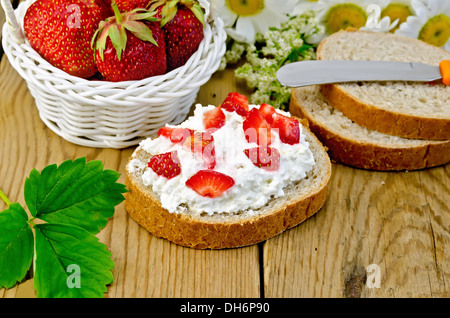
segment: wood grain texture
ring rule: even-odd
[[[450,165],[416,172],[386,173],[365,171],[335,164],[327,201],[318,213],[300,225],[262,244],[244,248],[214,251],[200,251],[182,247],[151,235],[128,216],[122,204],[117,207],[115,214],[98,236],[111,250],[115,264],[114,281],[109,287],[107,297],[284,297],[449,297],[450,273]],[[4,57],[0,65],[0,187],[11,200],[24,204],[23,185],[25,178],[33,168],[42,169],[47,165],[83,156],[90,160],[98,159],[104,162],[105,168],[117,170],[122,174],[120,182],[124,182],[125,164],[134,149],[115,150],[80,147],[65,141],[49,130],[42,122],[26,85]],[[243,82],[237,82],[231,69],[215,74],[211,80],[201,88],[198,97],[199,103],[218,105],[231,90],[250,95]],[[33,280],[30,279],[9,290],[0,289],[0,297],[34,297]],[[375,263],[380,270],[380,288],[370,288],[371,273],[366,267]],[[7,207],[0,201],[0,211]]]
[[[449,234],[449,190],[448,183],[450,170],[450,166],[424,171],[396,173],[383,173],[358,170],[340,165],[335,165],[327,203],[324,208],[305,224],[291,231],[289,235],[281,236],[267,242],[264,248],[265,295],[271,297],[449,297],[448,283],[450,277]],[[367,280],[372,272],[367,267],[374,264],[380,268],[380,288],[368,288]],[[290,277],[290,279],[280,279],[280,276]]]

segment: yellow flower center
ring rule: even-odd
[[[408,5],[391,3],[387,7],[382,10],[381,14],[381,18],[383,18],[387,16],[390,17],[391,23],[397,20],[398,19],[399,21],[396,27],[391,30],[391,32],[393,32],[397,29],[398,29],[401,24],[406,21],[408,16],[412,15],[411,9]]]
[[[367,18],[366,12],[360,7],[354,4],[350,3],[345,3],[343,4],[338,4],[332,7],[328,12],[326,18],[326,24],[327,32],[330,34],[334,33],[342,29],[345,29],[349,27],[357,28],[358,29],[362,27],[366,24]]]
[[[264,7],[264,0],[226,0],[226,4],[229,9],[234,13],[240,16],[252,16],[257,14],[261,12],[261,11]]]
[[[450,18],[443,14],[436,16],[427,21],[420,31],[419,34],[419,39],[436,46],[441,47],[446,44],[450,37]]]

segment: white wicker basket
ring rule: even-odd
[[[168,123],[177,124],[185,120],[197,96],[200,86],[204,84],[218,68],[225,49],[226,34],[224,30],[222,20],[218,18],[206,24],[204,30],[204,38],[198,50],[185,65],[164,75],[152,77],[138,81],[117,82],[91,81],[72,76],[52,66],[33,50],[23,35],[23,18],[27,9],[35,0],[23,1],[16,10],[11,9],[9,0],[1,0],[7,15],[7,22],[3,27],[3,48],[11,64],[26,81],[29,89],[36,102],[42,121],[53,131],[66,140],[79,145],[91,147],[120,149],[136,145],[143,139],[156,134],[158,129]]]

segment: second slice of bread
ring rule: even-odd
[[[406,138],[442,140],[450,139],[450,88],[440,83],[404,82],[368,82],[322,85],[322,91],[332,106],[340,110],[343,114],[362,126],[388,134]],[[392,34],[357,31],[340,31],[323,40],[318,48],[317,58],[324,60],[374,60],[412,62],[417,62],[437,66],[444,59],[450,60],[450,52],[428,44],[422,41]]]
[[[450,162],[450,141],[432,141],[409,139],[388,135],[360,126],[348,118],[340,111],[331,106],[322,94],[319,85],[293,89],[291,98],[290,111],[294,116],[305,118],[309,123],[309,127],[329,150],[331,158],[339,162],[355,167],[365,169],[383,171],[416,170],[445,164]]]

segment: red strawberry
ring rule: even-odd
[[[166,41],[167,63],[167,72],[184,65],[197,50],[204,36],[203,30],[204,24],[204,15],[201,7],[195,0],[151,0],[152,4],[149,10],[157,10],[158,14],[162,19],[161,26],[165,34]]]
[[[248,113],[249,108],[249,104],[246,96],[238,93],[236,92],[232,92],[227,95],[227,96],[221,105],[222,108],[230,112],[234,111],[240,115],[245,117]]]
[[[94,37],[96,52],[96,61],[98,69],[106,80],[114,82],[132,80],[140,80],[152,76],[161,75],[166,72],[166,59],[164,35],[152,13],[142,9],[136,9],[130,12],[121,14],[113,1],[113,7],[115,16],[101,22],[99,29]]]
[[[161,127],[158,132],[158,136],[163,136],[170,139],[173,143],[185,142],[185,140],[195,133],[194,132],[194,131],[190,129],[185,128],[181,128]]]
[[[195,155],[201,155],[205,163],[209,169],[214,169],[216,163],[214,143],[214,137],[209,133],[196,132],[191,136],[184,142],[184,146],[192,151]]]
[[[234,186],[235,182],[231,177],[219,172],[211,170],[201,170],[194,175],[186,181],[186,186],[192,189],[202,196],[211,198],[215,198],[220,196],[229,189]]]
[[[149,160],[148,166],[156,173],[160,176],[162,176],[168,179],[171,179],[177,176],[181,173],[181,166],[180,161],[178,157],[177,151],[173,151],[168,153],[160,154],[154,156]]]
[[[288,117],[278,113],[277,113],[272,116],[273,119],[272,128],[278,129],[280,138],[283,143],[292,144],[290,145],[296,144],[300,142],[300,131],[299,122],[294,118]]]
[[[94,0],[95,3],[99,6],[102,13],[102,20],[105,20],[110,17],[114,15],[114,13],[111,4],[111,0]]]
[[[269,124],[265,119],[262,114],[257,108],[252,108],[249,112],[244,122],[243,123],[243,127],[246,138],[249,143],[255,142],[260,146],[267,146],[271,144],[272,140],[271,126]]]
[[[262,168],[268,171],[277,171],[280,166],[280,152],[276,148],[270,147],[257,147],[253,148],[244,150],[245,153],[255,166]]]
[[[226,117],[224,113],[220,107],[215,107],[215,108],[206,112],[205,112],[203,120],[204,125],[205,129],[211,132],[212,132],[224,126],[226,121]]]
[[[265,103],[262,103],[259,109],[263,116],[269,124],[272,124],[273,120],[272,115],[276,112],[273,106],[270,105]]]
[[[44,59],[54,66],[66,72],[71,75],[83,78],[89,78],[93,76],[97,73],[97,68],[95,62],[93,49],[91,47],[91,39],[97,29],[99,23],[103,17],[100,7],[92,0],[74,0],[70,1],[58,0],[37,0],[28,9],[24,18],[24,28],[25,34],[32,48],[36,50]]]
[[[128,12],[138,8],[141,8],[146,9],[149,4],[152,0],[115,0],[115,2],[121,13],[122,12]],[[111,0],[105,0],[105,2],[109,4],[109,7],[112,7]]]

